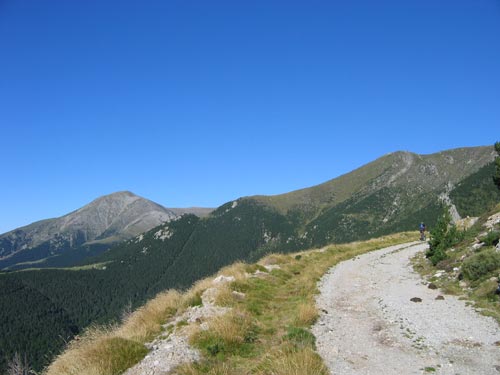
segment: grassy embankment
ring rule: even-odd
[[[203,332],[195,322],[190,328],[190,343],[200,350],[204,359],[198,363],[181,365],[175,373],[184,375],[207,374],[265,374],[308,375],[328,373],[321,359],[315,352],[315,340],[309,329],[318,316],[314,301],[317,290],[317,282],[329,268],[339,262],[376,249],[415,240],[418,235],[413,231],[366,241],[342,245],[331,245],[320,251],[314,250],[288,255],[272,254],[253,264],[236,263],[219,271],[218,275],[233,276],[236,281],[218,286],[216,304],[232,308],[226,315],[213,318],[208,323],[210,328]],[[91,328],[77,340],[72,341],[67,348],[45,371],[46,375],[92,374],[97,375],[119,374],[141,360],[148,353],[145,344],[166,331],[165,324],[178,314],[201,302],[200,296],[208,288],[213,286],[212,281],[217,275],[197,282],[190,290],[183,293],[172,290],[160,294],[141,308],[129,315],[120,326]],[[280,266],[269,271],[263,266],[271,264]],[[260,270],[258,277],[248,276]]]
[[[495,292],[500,274],[500,253],[494,249],[500,235],[500,225],[495,227],[488,231],[483,225],[491,215],[500,212],[500,203],[492,210],[481,216],[477,222],[463,234],[463,240],[452,248],[446,250],[446,258],[435,266],[421,254],[417,255],[413,260],[415,269],[426,278],[446,293],[456,295],[474,305],[477,311],[485,315],[494,317],[500,324],[500,298]],[[478,244],[474,249],[473,244],[484,243],[480,248]]]

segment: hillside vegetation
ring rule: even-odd
[[[198,282],[189,290],[182,294],[173,290],[164,292],[130,315],[122,325],[90,329],[77,341],[73,341],[64,352],[48,368],[45,375],[88,374],[118,374],[138,361],[147,353],[144,344],[161,334],[167,336],[176,330],[189,328],[191,344],[202,352],[203,359],[196,363],[183,365],[175,371],[179,374],[241,374],[245,373],[268,374],[327,374],[319,356],[314,351],[314,338],[308,329],[318,316],[313,305],[317,282],[327,269],[338,262],[372,250],[413,240],[419,236],[414,231],[346,245],[333,245],[321,250],[313,250],[289,255],[277,254],[268,255],[255,264],[238,263],[221,270],[218,275],[235,277],[232,282],[218,286],[215,300],[218,305],[231,308],[221,319],[216,317],[208,321],[209,330],[200,329],[202,322],[186,323],[172,327],[168,323],[185,310],[200,303],[200,295],[213,285],[215,276]],[[248,277],[255,273],[259,277]]]
[[[462,296],[468,300],[473,301],[478,311],[482,313],[493,317],[500,323],[500,301],[496,293],[500,276],[500,247],[499,243],[500,233],[500,205],[497,206],[481,216],[473,226],[464,231],[459,228],[455,230],[454,238],[449,244],[445,244],[442,248],[442,255],[439,261],[434,263],[419,255],[414,261],[416,270],[438,287],[451,294]]]
[[[463,180],[451,191],[450,196],[452,202],[454,203],[462,217],[478,217],[491,210],[500,200],[500,190],[491,182],[495,172],[495,163],[489,163],[473,174]]]

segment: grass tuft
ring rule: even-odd
[[[288,327],[287,334],[283,336],[283,339],[289,342],[295,346],[299,348],[310,347],[311,349],[315,349],[315,342],[316,340],[314,335],[309,331],[303,328],[297,327]]]
[[[266,265],[273,265],[277,264],[277,265],[285,263],[289,263],[291,256],[289,255],[273,253],[268,255],[259,261],[259,263],[265,266]]]
[[[246,278],[247,273],[251,273],[248,270],[250,266],[247,264],[243,262],[237,262],[229,266],[227,266],[221,269],[217,274],[220,275],[227,276],[225,277],[231,276],[235,278],[235,280],[242,280]]]
[[[308,347],[298,350],[284,350],[278,351],[265,358],[257,373],[259,375],[326,375],[330,373],[321,359],[318,354]]]
[[[235,297],[233,293],[233,290],[226,284],[218,287],[217,296],[216,294],[215,300],[215,304],[219,306],[227,307],[231,307],[234,306],[235,302]]]
[[[101,374],[112,375],[121,373],[139,361],[146,355],[148,351],[144,345],[135,341],[114,336],[111,332],[107,332],[106,329],[93,327],[89,329],[82,339],[71,343],[70,348],[53,362],[47,370],[47,374],[90,375]]]
[[[207,355],[212,357],[216,356],[220,358],[228,354],[237,354],[242,355],[248,348],[244,345],[254,342],[258,331],[255,323],[248,313],[236,310],[233,310],[222,316],[216,317],[209,322],[210,329],[205,331],[201,330],[196,330],[190,339],[190,343],[203,351]]]
[[[199,374],[218,375],[241,375],[241,373],[236,371],[229,365],[225,363],[206,364],[192,363],[188,364],[184,364],[175,369],[175,374],[180,375],[195,375]]]
[[[303,303],[298,306],[297,311],[297,315],[294,322],[296,326],[310,326],[314,324],[318,318],[318,312],[315,304],[311,302],[312,303]]]
[[[116,336],[141,342],[147,342],[156,336],[162,329],[162,324],[169,318],[175,315],[178,311],[181,300],[181,294],[174,290],[170,290],[159,294],[145,305],[137,310],[128,317],[123,325],[116,330]]]

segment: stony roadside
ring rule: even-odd
[[[169,374],[180,364],[198,361],[201,357],[200,352],[189,345],[189,325],[196,322],[201,322],[201,329],[209,329],[206,321],[214,317],[222,315],[228,312],[228,308],[217,306],[215,303],[215,298],[217,294],[217,286],[235,279],[231,277],[220,276],[214,280],[214,287],[206,289],[202,296],[202,305],[188,308],[186,312],[165,324],[166,334],[158,338],[148,345],[150,352],[143,360],[125,372],[124,375],[164,375]]]
[[[416,253],[427,249],[427,244],[417,242],[387,248],[366,254],[339,264],[324,275],[319,284],[320,293],[317,298],[317,305],[320,310],[320,317],[311,330],[317,339],[318,351],[333,374],[424,374],[428,373],[445,374],[500,374],[500,328],[493,319],[478,314],[466,302],[444,294],[438,290],[429,288],[427,284],[412,268],[410,260]]]

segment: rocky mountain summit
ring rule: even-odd
[[[158,204],[127,191],[122,191],[100,197],[85,206],[62,217],[40,221],[4,234],[0,236],[0,269],[21,262],[31,262],[57,255],[86,246],[87,249],[109,247],[110,244],[130,238],[148,230],[162,223],[178,217],[176,213]]]

